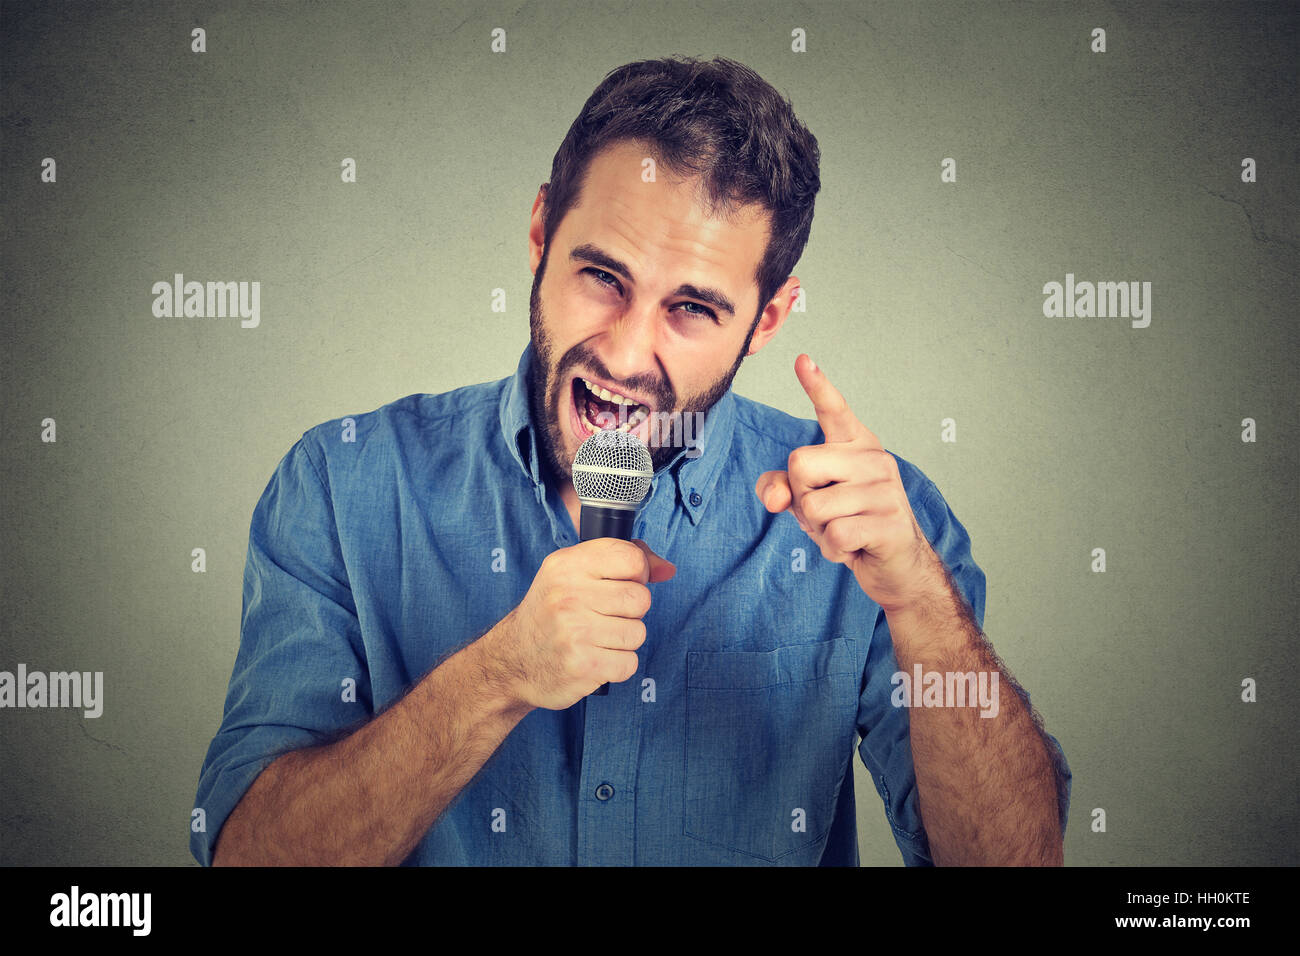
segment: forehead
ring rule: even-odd
[[[757,300],[754,275],[767,244],[770,214],[756,203],[732,209],[724,218],[720,209],[707,216],[699,179],[682,180],[656,165],[654,182],[642,179],[649,151],[637,143],[621,142],[604,148],[590,163],[577,205],[571,208],[561,227],[568,246],[590,241],[625,262],[636,272],[636,281],[675,283],[689,279],[684,273],[708,273],[712,284],[723,284],[735,302]]]

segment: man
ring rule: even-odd
[[[211,832],[193,835],[200,863],[567,864],[857,864],[852,758],[855,735],[906,863],[1060,863],[1070,775],[1058,743],[1043,731],[1024,693],[1002,695],[997,707],[910,706],[922,696],[899,693],[898,672],[967,672],[1010,682],[981,633],[985,577],[971,557],[966,532],[918,468],[884,450],[820,369],[802,355],[794,368],[817,418],[801,420],[735,395],[729,388],[743,357],[757,353],[781,328],[799,291],[791,271],[807,240],[818,183],[818,144],[772,88],[737,62],[672,60],[631,63],[605,78],[570,129],[531,211],[531,339],[512,377],[439,395],[413,395],[368,414],[311,428],[282,460],[252,518],[241,640],[222,725],[205,760],[197,795]],[[656,476],[635,524],[636,541],[578,541],[579,505],[570,480],[575,450],[598,427],[632,427],[651,444]]]

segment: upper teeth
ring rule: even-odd
[[[585,379],[580,379],[588,389],[603,400],[622,405],[637,406],[641,404],[635,400],[614,393]]]

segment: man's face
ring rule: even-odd
[[[592,161],[578,202],[567,212],[548,247],[542,248],[542,192],[534,206],[530,238],[534,275],[530,304],[530,328],[535,356],[530,385],[531,410],[551,473],[569,480],[576,449],[599,427],[627,426],[649,446],[656,471],[681,451],[670,442],[684,430],[658,427],[658,443],[652,442],[651,415],[706,413],[728,389],[745,355],[756,353],[777,330],[789,309],[788,292],[798,280],[792,277],[758,318],[758,291],[754,276],[766,247],[770,216],[758,207],[745,207],[731,222],[705,218],[693,181],[679,182],[657,169],[657,182],[642,181],[643,149],[630,142],[608,146]],[[635,404],[608,400],[591,392],[583,379]]]

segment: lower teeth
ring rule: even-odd
[[[587,412],[582,419],[584,426],[593,434],[602,430],[612,430],[624,432],[630,432],[636,429],[644,419],[644,416],[639,416],[635,413],[620,424],[615,424],[610,428],[596,422],[605,422],[614,423],[618,422],[618,417],[612,412],[600,408],[592,402],[586,402]]]

